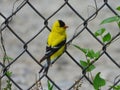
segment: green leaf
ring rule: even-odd
[[[112,16],[114,17],[110,17],[106,19],[104,19],[101,23],[101,24],[112,23],[110,22],[115,22],[119,21],[119,17],[117,16]]]
[[[120,7],[119,5],[116,9],[116,10],[120,11]]]
[[[106,33],[108,34],[104,35],[102,39],[103,39],[103,42],[109,42],[111,39],[111,34],[110,33]]]
[[[86,68],[84,67],[88,66],[88,63],[82,60],[80,60],[80,65],[81,63],[82,67]]]
[[[12,60],[14,59],[8,56],[6,56],[2,59],[7,60]]]
[[[10,77],[12,76],[12,72],[9,71],[8,70],[5,74]]]
[[[51,85],[48,79],[48,90],[50,90]]]
[[[90,50],[89,48],[88,51],[86,54],[86,56],[90,58],[90,59],[94,59],[95,53],[92,49]]]
[[[95,66],[94,65],[90,65],[90,66],[87,70],[87,72],[90,72],[95,69]]]
[[[94,56],[96,60],[100,55],[100,51],[99,51],[97,52],[96,52]]]
[[[6,87],[2,89],[4,90],[12,90],[12,84],[10,80],[6,80],[7,85],[6,86]]]
[[[80,63],[83,68],[85,68],[89,65],[90,61],[89,59],[88,62],[86,62],[82,60],[80,60]],[[95,67],[96,66],[92,65],[89,67],[88,68],[86,71],[89,72],[95,69]]]
[[[93,49],[90,49],[82,48],[76,45],[72,45],[84,53],[86,57],[89,57],[91,59],[95,59],[99,57],[100,53],[101,52],[97,52],[95,53]]]
[[[12,85],[12,84],[10,80],[5,81],[7,82],[7,86],[8,90],[13,90],[11,89]]]
[[[120,28],[120,21],[117,23],[119,28]]]
[[[93,81],[93,85],[95,90],[99,90],[100,88],[101,87],[105,85],[106,83],[106,81],[102,78],[100,77],[100,73],[101,72],[97,73]]]
[[[107,30],[104,28],[102,28],[98,30],[93,34],[97,37],[98,36],[100,36]]]
[[[113,87],[113,90],[120,90],[120,85],[117,85]]]
[[[48,90],[53,90],[53,84],[52,86],[49,80],[48,81]]]
[[[82,48],[76,45],[73,45],[80,50],[88,57],[92,59],[94,58],[94,56],[95,52],[91,49]]]
[[[96,59],[100,56],[100,52],[98,51],[99,52],[94,52],[94,50],[92,49],[88,49],[88,52],[87,50],[86,56],[90,58],[91,59]]]
[[[80,50],[85,54],[86,54],[88,50],[80,47],[81,46],[75,45],[73,43],[73,46]]]

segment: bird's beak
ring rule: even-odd
[[[64,26],[65,29],[69,28],[67,27],[69,26]]]

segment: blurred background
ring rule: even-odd
[[[49,31],[54,21],[59,19],[64,21],[69,27],[67,30],[67,37],[68,37],[67,41],[69,41],[73,36],[75,34],[79,32],[83,29],[84,26],[82,25],[76,30],[77,27],[84,22],[67,4],[62,7],[58,12],[53,15],[53,13],[57,11],[65,2],[64,0],[29,0],[30,4],[26,3],[13,17],[12,15],[12,19],[9,25],[16,34],[26,43],[28,42],[27,47],[28,45],[28,51],[39,61],[45,53],[46,42]],[[76,65],[66,53],[64,53],[50,68],[48,75],[63,90],[65,90],[71,86],[77,80],[82,76],[82,71],[80,67]],[[41,68],[28,54],[26,51],[22,56],[21,56],[11,65],[9,70],[12,72],[12,78],[19,86],[23,88],[23,90],[27,90],[39,77],[39,73],[38,73]],[[95,50],[96,52],[102,49],[103,46],[85,29],[82,33],[75,38],[68,47],[67,50],[75,59],[78,63],[81,60],[85,60],[85,57],[83,53],[79,50],[75,48],[72,44],[74,44],[78,45],[83,48],[89,48]],[[107,86],[106,86],[101,90],[105,90],[112,84],[113,84],[115,77],[120,74],[120,71],[118,67],[104,54],[103,54],[95,64],[96,68],[96,69],[92,71],[93,77],[97,72],[101,72],[102,77],[107,81]],[[101,21],[109,17],[115,16],[115,14],[106,6],[103,7],[98,13],[95,19],[94,19],[88,23],[88,27],[92,33],[103,27],[105,27],[107,31],[111,33],[112,37],[119,33],[119,29],[116,23],[112,23],[103,25],[100,25]],[[4,40],[4,44],[6,49],[7,55],[13,58],[13,60],[21,54],[24,50],[23,45],[24,47],[24,43],[19,40],[8,28],[5,28],[2,32],[2,33]],[[94,0],[68,0],[69,3],[77,12],[79,14],[85,19],[88,19],[94,12],[95,14],[96,9]],[[19,0],[15,3],[16,0],[0,0],[0,13],[1,13],[7,18],[17,9],[21,7],[21,3],[25,0]],[[118,38],[118,40],[111,44],[107,49],[107,51],[112,58],[120,65],[120,49],[119,47],[120,41]],[[109,6],[119,14],[120,14],[116,9],[116,7],[120,6],[120,1],[118,0],[108,0],[108,2]],[[93,90],[93,88],[89,83],[89,82],[84,79],[81,81],[82,85],[80,90],[89,90]],[[104,0],[96,0],[97,4],[98,9],[99,8],[104,4]],[[46,90],[47,83],[47,79],[43,78],[41,81],[44,88]],[[48,24],[49,30],[48,28],[44,28],[44,24],[45,20],[43,19],[48,19]],[[36,11],[31,8],[30,3],[42,16],[42,17],[35,12]],[[0,18],[0,26],[5,20],[1,15]],[[1,48],[0,53],[0,57],[1,61],[0,62],[2,62],[3,51]],[[2,80],[3,86],[1,87],[4,87],[6,77],[5,76]],[[38,32],[42,31],[38,36],[33,39],[32,39]],[[18,90],[16,86],[12,84],[13,90]],[[0,47],[2,47],[1,44]]]

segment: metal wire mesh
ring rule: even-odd
[[[95,37],[92,27],[92,26],[91,22],[95,22],[94,21],[101,12],[105,9],[109,10],[112,14],[113,15],[119,15],[113,8],[109,3],[110,0],[101,0],[102,4],[99,5],[101,6],[94,6],[95,8],[92,7],[93,10],[91,15],[88,15],[87,18],[80,13],[79,9],[82,10],[80,6],[79,5],[78,3],[76,7],[71,0],[57,0],[58,4],[56,4],[55,8],[48,5],[48,6],[38,8],[37,6],[39,6],[44,3],[41,2],[43,1],[35,0],[36,1],[28,0],[18,0],[13,2],[12,14],[5,16],[4,12],[0,12],[0,18],[2,18],[3,22],[2,21],[0,29],[1,39],[1,52],[2,52],[0,56],[1,58],[9,54],[11,54],[8,56],[14,56],[12,61],[5,61],[3,58],[0,62],[0,67],[1,71],[0,78],[2,84],[6,82],[3,82],[5,78],[9,79],[12,83],[12,86],[16,88],[15,90],[23,90],[25,89],[20,83],[15,80],[14,75],[15,74],[14,70],[12,70],[16,63],[23,64],[20,62],[27,62],[26,59],[28,60],[28,66],[26,67],[32,68],[36,67],[40,69],[34,72],[37,72],[35,73],[33,72],[34,75],[37,74],[40,76],[35,79],[29,78],[29,82],[33,82],[26,89],[29,90],[37,90],[39,89],[34,87],[38,86],[41,90],[45,87],[41,87],[44,81],[45,83],[47,79],[48,80],[54,85],[55,90],[76,90],[75,88],[78,84],[81,88],[82,86],[82,82],[85,82],[84,81],[90,85],[90,87],[93,86],[93,82],[89,77],[86,70],[93,64],[96,64],[96,68],[97,67],[96,63],[100,63],[104,62],[102,57],[105,56],[108,60],[108,62],[113,63],[111,67],[115,67],[118,74],[114,73],[112,73],[114,77],[113,80],[116,79],[114,83],[104,89],[102,90],[112,90],[112,86],[119,85],[120,83],[120,78],[116,77],[119,75],[120,71],[120,66],[119,59],[114,58],[114,55],[111,54],[109,50],[107,51],[108,47],[106,46],[110,44],[110,43],[103,44],[99,38]],[[43,68],[43,65],[39,63],[40,58],[44,55],[43,51],[44,52],[46,40],[47,36],[50,31],[50,26],[54,19],[58,18],[62,18],[61,15],[65,14],[66,21],[69,16],[69,19],[72,15],[77,19],[75,19],[77,23],[81,24],[77,30],[72,32],[76,34],[72,34],[72,38],[68,39],[68,43],[67,41],[68,46],[66,52],[65,50],[64,56],[67,58],[59,57],[62,59],[69,60],[68,62],[70,62],[74,64],[73,68],[77,68],[75,70],[78,75],[78,78],[73,81],[70,82],[70,84],[60,85],[61,84],[56,82],[54,78],[57,78],[56,73],[52,73],[52,75],[49,74],[49,72],[54,72],[51,68],[60,60],[58,59],[54,62],[53,66],[51,66],[47,76],[41,73],[39,73],[39,70]],[[85,39],[80,36],[82,36],[88,39],[92,37],[94,39],[93,42],[95,41],[97,45],[101,46],[96,48],[98,49],[97,50],[101,47],[102,48],[102,52],[99,58],[96,60],[92,62],[85,68],[84,68],[80,65],[78,60],[79,56],[76,59],[76,55],[80,55],[79,54],[78,50],[77,52],[73,52],[71,51],[71,47],[69,44],[76,41],[78,43],[77,44],[81,45],[81,38]],[[17,16],[19,16],[23,17],[25,13],[23,13],[26,8],[32,12],[28,15],[33,14],[34,14],[34,17],[31,17],[31,20],[26,20],[27,16],[24,17],[25,21],[23,21],[15,22],[16,19],[22,19]],[[21,30],[21,27],[24,26],[23,24],[27,25],[28,22],[32,22],[32,24],[28,25],[29,27],[27,31],[23,30]],[[120,32],[115,32],[114,30],[115,33],[111,41],[113,41],[118,38],[119,38],[120,34]],[[35,54],[31,51],[35,48],[37,48],[38,52],[39,50],[42,52]],[[34,31],[35,24],[39,24],[41,26],[36,28],[38,29],[39,27],[39,30]],[[13,76],[10,76],[5,73],[8,71],[12,71]],[[18,44],[13,45],[15,44],[7,45],[11,42],[11,38],[16,43]],[[49,12],[43,14],[42,12],[48,8]],[[34,44],[35,40],[39,46],[40,47],[35,47]],[[64,60],[63,60],[59,63],[66,65]],[[63,74],[59,72],[62,78],[63,77],[67,77],[69,76],[64,76]],[[96,4],[100,2],[98,1],[94,0],[95,5],[98,5]],[[26,81],[28,79],[23,75],[24,80]],[[33,66],[29,65],[29,61],[31,61]],[[64,13],[63,11],[67,8],[68,11]],[[118,47],[119,45],[119,41],[117,40],[114,42],[118,43]],[[113,50],[114,50],[113,46],[108,48]],[[72,70],[70,71],[71,75],[74,75]],[[34,21],[38,19],[41,22],[36,22]],[[29,72],[24,71],[28,74],[29,76]],[[52,1],[50,2],[45,2],[48,3],[52,3]],[[72,19],[71,22],[67,21],[69,22],[67,23],[72,23]],[[18,74],[18,78],[21,78]],[[89,88],[89,85],[85,87]],[[82,2],[79,0],[79,4],[80,3]],[[73,53],[77,53],[76,54],[75,56]],[[98,72],[103,72],[101,71],[95,71]],[[1,88],[3,84],[0,85]],[[101,21],[103,20],[101,17]],[[120,49],[117,47],[116,45],[117,49]],[[88,45],[86,46],[89,46],[89,42]],[[107,12],[104,13],[107,14]],[[77,7],[78,9],[75,8]],[[7,51],[10,50],[12,51]],[[63,61],[64,63],[61,62]],[[68,72],[67,70],[66,73]],[[86,89],[89,90],[91,89]]]

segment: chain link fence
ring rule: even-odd
[[[119,5],[119,1],[103,0],[50,0],[33,0],[35,1],[29,0],[18,0],[14,1],[14,0],[9,1],[5,0],[2,0],[0,5],[0,25],[1,23],[0,30],[1,37],[0,66],[1,71],[0,76],[0,89],[6,90],[4,87],[8,88],[11,87],[13,88],[10,90],[47,90],[48,81],[53,84],[54,90],[94,90],[93,85],[93,78],[97,74],[95,73],[100,72],[106,80],[107,85],[100,89],[103,90],[113,90],[113,86],[120,85],[120,60],[119,56],[120,50],[119,46],[120,42],[119,38],[120,34],[119,30],[114,23],[105,26],[103,25],[102,27],[106,27],[111,34],[112,32],[112,37],[111,41],[107,43],[103,43],[102,40],[95,36],[94,32],[100,28],[100,22],[106,18],[117,15],[119,16],[118,12],[115,10],[117,1]],[[56,60],[50,68],[47,75],[44,75],[41,71],[41,74],[39,71],[44,68],[44,63],[40,64],[39,61],[44,55],[45,51],[47,36],[49,34],[52,23],[58,19],[62,19],[70,27],[67,31],[68,36],[67,43],[68,44],[67,49],[63,55]],[[84,68],[79,62],[85,58],[82,52],[75,48],[72,44],[75,44],[82,47],[87,48],[91,48],[97,51],[101,49],[100,55],[97,59],[90,62],[89,65]],[[87,71],[92,65],[96,65],[96,69],[89,73]],[[112,40],[115,42],[111,44]]]

